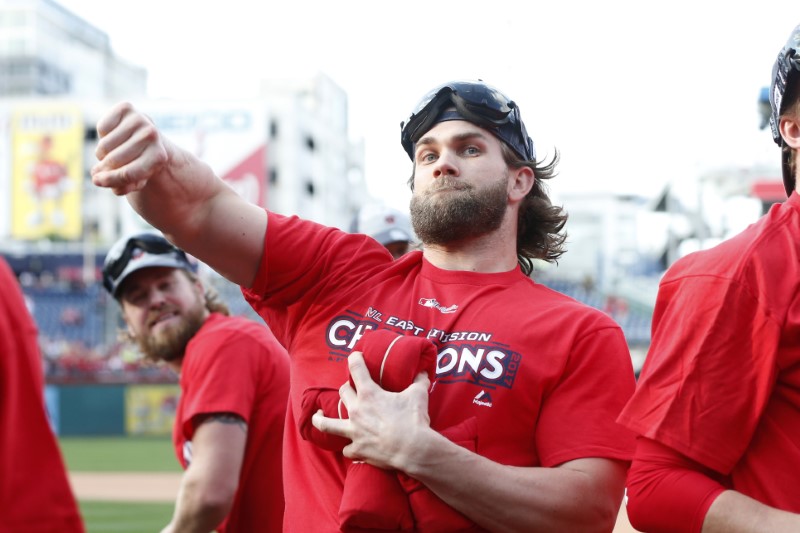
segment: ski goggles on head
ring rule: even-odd
[[[469,121],[491,132],[507,144],[522,158],[529,161],[535,160],[535,148],[522,121],[519,108],[515,103],[497,89],[481,81],[454,81],[437,87],[424,96],[406,121],[401,122],[401,144],[409,156],[413,161],[416,142],[435,124],[443,119],[442,113],[447,109],[455,107],[456,114],[444,117],[444,120],[459,118]]]
[[[158,267],[180,268],[191,271],[195,271],[195,267],[188,259],[185,253],[171,244],[162,236],[152,233],[141,233],[119,241],[109,250],[104,262],[103,269],[103,285],[115,297],[120,286],[126,277],[141,268]]]

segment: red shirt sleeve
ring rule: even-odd
[[[776,354],[781,332],[772,312],[753,295],[753,290],[736,281],[721,276],[681,276],[676,280],[662,283],[653,319],[653,339],[634,395],[619,417],[618,421],[638,434],[657,441],[719,472],[729,473],[746,451],[773,391],[777,368]]]
[[[257,375],[260,371],[258,364],[258,357],[251,354],[263,352],[263,347],[246,335],[239,335],[233,330],[197,335],[189,344],[181,373],[183,432],[187,439],[191,439],[194,433],[193,419],[198,415],[213,413],[230,413],[240,416],[246,423],[250,422],[256,394]]]
[[[647,438],[639,438],[631,467],[628,474],[626,491],[627,499],[626,507],[630,523],[638,530],[650,533],[700,533],[707,512],[714,500],[726,489],[719,474],[682,455],[668,447]]]

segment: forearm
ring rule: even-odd
[[[800,517],[764,505],[753,499],[732,490],[724,490],[729,482],[725,476],[685,456],[673,449],[651,439],[640,437],[627,480],[627,511],[631,524],[639,530],[657,533],[699,532],[708,533],[753,533],[763,531],[777,532],[800,531]]]
[[[263,209],[246,201],[215,175],[210,167],[190,154],[165,141],[168,148],[169,162],[162,174],[151,180],[141,190],[127,194],[129,202],[143,218],[162,231],[171,242],[204,262],[234,283],[244,286],[250,286],[254,278],[263,247],[266,224],[266,214]]]
[[[722,493],[712,504],[704,520],[702,533],[756,533],[766,531],[776,533],[800,531],[800,515],[786,512],[765,505],[736,491],[729,490]]]
[[[399,458],[395,467],[418,479],[443,500],[481,526],[492,531],[554,531],[588,532],[613,531],[623,493],[625,467],[621,464],[597,459],[575,461],[557,468],[529,467],[515,467],[502,465],[473,453],[451,442],[434,431],[426,431],[417,439],[418,445],[413,452]],[[581,469],[582,461],[602,461],[602,476],[595,472],[590,473]]]
[[[215,530],[224,519],[229,511],[233,499],[227,501],[216,498],[210,497],[211,493],[206,490],[206,484],[202,478],[193,475],[190,468],[184,475],[177,498],[173,518],[167,530],[173,533],[207,533]]]
[[[430,427],[428,413],[428,391],[430,384],[425,374],[418,375],[411,386],[400,393],[388,393],[372,380],[361,352],[352,352],[348,358],[348,365],[355,387],[347,383],[340,388],[340,395],[348,411],[349,419],[326,418],[320,411],[311,420],[318,430],[347,438],[353,441],[342,450],[345,457],[366,462],[378,467],[399,470],[418,480],[448,504],[481,526],[491,531],[588,532],[612,532],[623,495],[626,463],[599,458],[576,459],[553,468],[507,466],[478,455],[452,442]]]
[[[246,443],[247,425],[238,415],[227,413],[212,413],[198,416],[194,421],[198,425],[193,437],[192,460],[183,477],[176,504],[174,516],[169,532],[208,532],[214,530],[225,518],[232,508],[238,484]]]
[[[94,185],[111,189],[116,195],[126,195],[133,208],[146,220],[165,234],[172,242],[209,265],[235,283],[250,286],[262,255],[266,225],[266,213],[262,208],[246,201],[215,175],[210,167],[160,134],[151,120],[125,102],[114,107],[98,124],[99,141],[96,151],[98,162],[91,170]]]
[[[128,193],[127,199],[137,213],[180,245],[194,237],[199,232],[204,218],[208,214],[209,204],[224,184],[217,178],[209,166],[191,154],[164,138],[162,142],[166,155],[166,161],[158,174],[147,181],[141,189]]]

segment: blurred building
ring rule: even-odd
[[[647,227],[648,199],[634,196],[611,193],[573,193],[562,196],[563,207],[569,216],[566,227],[567,239],[565,246],[567,251],[559,261],[556,270],[560,277],[580,282],[592,277],[592,285],[601,291],[610,291],[619,277],[632,268],[641,268],[642,262],[646,260],[641,251],[641,232]]]
[[[326,76],[319,74],[309,79],[272,79],[262,81],[260,93],[263,101],[268,103],[270,112],[269,127],[270,153],[269,174],[270,199],[269,208],[284,214],[302,214],[307,218],[345,229],[361,205],[369,201],[364,172],[364,145],[362,140],[350,141],[348,133],[348,107],[347,94]]]
[[[95,123],[109,107],[123,98],[149,114],[167,136],[208,163],[224,179],[246,199],[280,213],[295,214],[344,229],[367,196],[363,170],[364,153],[363,142],[349,140],[347,94],[323,73],[304,80],[265,80],[258,98],[246,101],[149,100],[145,97],[146,69],[133,66],[113,53],[108,35],[51,0],[0,0],[0,238],[3,249],[21,253],[59,251],[86,253],[116,240],[121,233],[141,227],[144,223],[123,200],[91,185],[88,175],[93,164],[96,139]]]
[[[51,0],[0,0],[0,96],[65,96],[90,99],[101,98],[113,100],[143,96],[146,91],[146,69],[131,64],[113,54],[108,35]]]
[[[108,247],[123,233],[148,227],[124,199],[91,185],[90,168],[96,163],[97,121],[118,101],[127,100],[146,113],[171,140],[204,160],[223,180],[248,201],[283,214],[299,216],[346,230],[355,212],[369,199],[364,176],[364,142],[349,139],[347,93],[323,73],[305,79],[264,81],[257,98],[245,100],[155,100],[146,98],[147,71],[114,55],[108,34],[50,0],[0,0],[0,254],[7,258],[20,277],[48,345],[55,346],[63,341],[82,342],[89,351],[113,341],[118,325],[118,314],[99,288],[99,269]],[[223,286],[227,298],[242,298],[236,287]],[[244,309],[238,300],[231,302],[233,308]]]

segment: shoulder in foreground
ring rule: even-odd
[[[755,269],[762,270],[780,270],[800,258],[800,241],[793,232],[786,231],[784,226],[766,224],[763,220],[752,225],[740,233],[712,247],[690,253],[676,260],[668,269],[661,283],[689,276],[706,275],[735,279]]]

